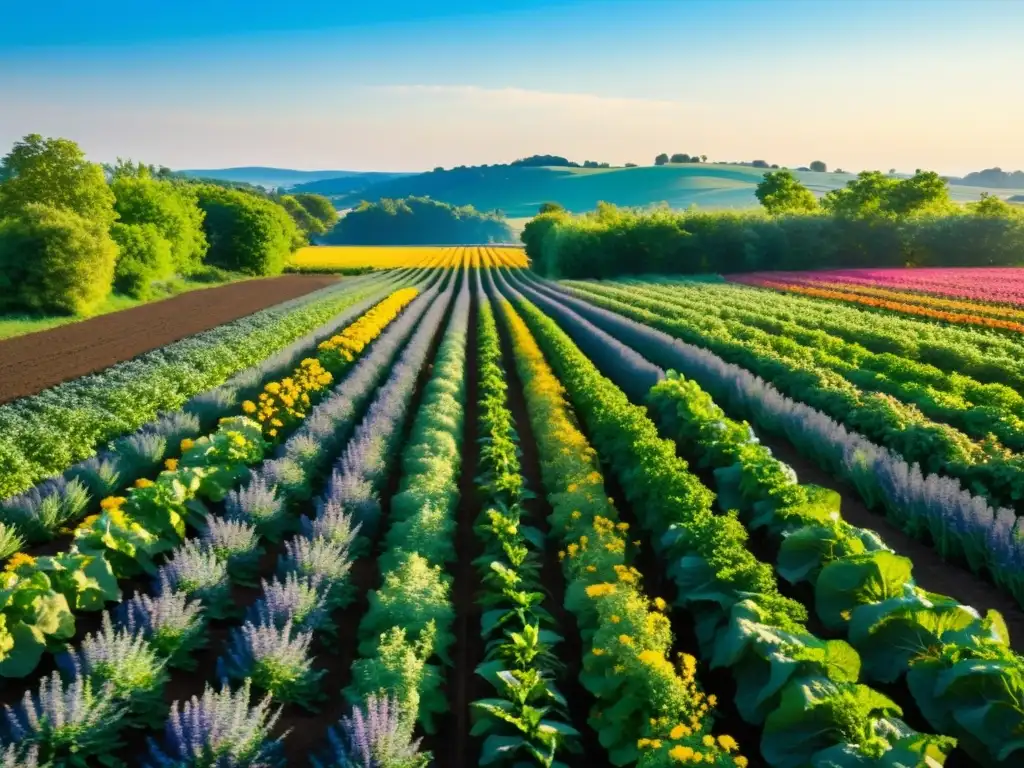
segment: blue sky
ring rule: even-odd
[[[952,174],[992,166],[1024,169],[1024,44],[1024,2],[915,0],[689,0],[649,2],[404,2],[279,2],[216,0],[159,3],[58,1],[5,7],[0,32],[0,149],[30,131],[76,139],[97,161],[122,156],[181,168],[243,165],[398,170],[506,161],[532,153],[560,153],[576,159],[649,163],[659,151],[703,153],[722,160],[762,159],[792,166],[818,159],[849,169],[926,167]]]

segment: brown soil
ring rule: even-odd
[[[336,277],[324,275],[288,275],[275,278],[248,280],[218,287],[193,291],[164,300],[47,330],[0,341],[0,403],[31,395],[67,380],[90,374],[168,344],[319,289],[336,282]]]

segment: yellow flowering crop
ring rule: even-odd
[[[300,249],[291,260],[296,266],[314,268],[346,267],[357,268],[369,267],[381,269],[416,268],[458,268],[464,266],[490,268],[494,267],[527,268],[528,260],[522,247],[492,246],[439,247],[435,246],[398,247],[379,246],[311,246]]]

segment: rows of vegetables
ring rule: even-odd
[[[721,513],[736,514],[755,538],[775,544],[775,572],[790,585],[809,585],[808,605],[828,636],[845,638],[860,656],[859,675],[864,682],[904,691],[922,718],[937,732],[958,738],[960,747],[983,765],[1010,765],[1023,747],[1019,735],[1024,727],[1019,684],[1024,667],[1021,657],[1010,649],[1005,623],[995,610],[982,615],[952,598],[927,592],[915,584],[910,560],[895,553],[873,532],[843,522],[837,493],[799,484],[793,472],[758,441],[747,424],[729,420],[697,382],[670,372],[643,398],[662,433],[674,439],[680,455],[711,471]],[[628,383],[637,376],[624,362],[635,349],[661,364],[690,372],[727,404],[777,432],[783,409],[756,408],[743,394],[742,371],[723,362],[712,366],[707,350],[690,349],[654,329],[578,301],[536,281],[521,288],[561,323],[612,380]],[[775,628],[759,636],[753,614],[739,617],[752,645],[776,655],[773,643],[793,641]],[[745,686],[766,675],[737,678],[737,705],[751,700],[742,694]],[[709,589],[704,575],[690,572],[685,589]],[[897,511],[912,493],[890,497],[889,506]],[[715,664],[724,663],[722,643],[718,643]],[[945,540],[956,540],[955,528],[945,527]],[[960,549],[979,543],[962,541]],[[678,565],[681,573],[694,565]],[[773,670],[775,682],[785,679]],[[784,657],[769,655],[774,663]]]
[[[951,757],[1005,767],[1024,757],[1024,662],[1012,649],[1004,620],[918,586],[911,560],[894,552],[877,533],[843,520],[839,493],[801,482],[756,436],[783,437],[899,526],[1024,601],[1024,552],[1016,516],[943,473],[925,474],[855,419],[844,425],[748,365],[752,348],[776,366],[799,364],[869,400],[873,392],[840,360],[904,385],[882,347],[892,327],[882,316],[859,345],[854,316],[796,304],[744,303],[719,285],[548,283],[523,269],[398,270],[344,282],[345,287],[284,309],[288,339],[175,392],[168,405],[142,406],[56,473],[5,503],[2,508],[0,598],[0,760],[5,768],[73,766],[276,766],[424,768],[440,759],[438,738],[455,722],[469,729],[464,764],[562,768],[592,761],[590,742],[615,766],[938,766]],[[938,362],[968,338],[914,320],[899,343],[915,349],[931,391],[1000,392],[996,374]],[[471,483],[473,552],[461,545],[459,508]],[[458,598],[455,579],[469,557],[475,574],[472,610]],[[536,451],[543,504],[526,487],[523,450]],[[531,440],[525,445],[513,419],[513,387],[521,387]],[[562,571],[565,605],[555,608],[542,567]],[[468,669],[480,680],[467,700],[455,694]],[[1011,358],[1013,342],[996,338],[982,351]],[[456,639],[467,614],[480,646]],[[725,291],[698,323],[696,308]],[[472,390],[467,368],[471,353],[479,371]]]

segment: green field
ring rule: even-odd
[[[429,173],[390,180],[353,193],[332,194],[328,182],[318,182],[318,192],[330,195],[338,208],[352,207],[360,201],[421,195],[457,205],[472,205],[480,210],[500,210],[512,219],[532,216],[543,201],[557,201],[573,212],[592,210],[600,200],[623,206],[644,206],[665,202],[675,209],[696,205],[703,209],[736,209],[756,206],[755,189],[766,170],[738,165],[688,164],[630,168],[595,169],[551,167],[517,167],[499,166]],[[819,195],[844,185],[854,176],[846,173],[820,173],[795,171],[802,182]],[[954,200],[965,202],[976,200],[984,190],[1004,197],[1018,191],[951,185],[950,194]]]

